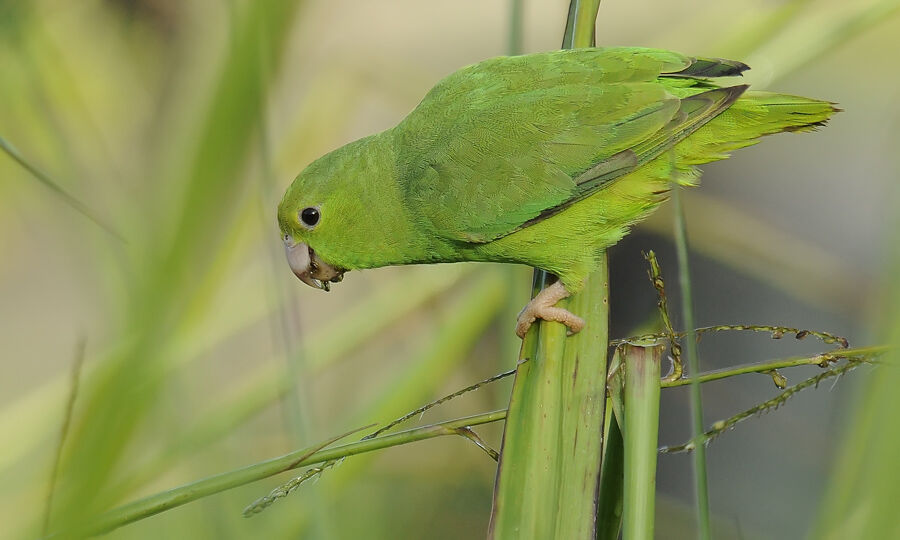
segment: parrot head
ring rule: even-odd
[[[278,220],[287,260],[292,271],[304,283],[315,288],[328,291],[331,283],[340,282],[348,269],[382,266],[396,262],[384,243],[392,228],[397,226],[396,213],[391,211],[394,206],[386,201],[384,183],[385,162],[392,163],[384,149],[382,141],[375,137],[367,137],[344,146],[314,161],[299,174],[285,193],[278,209]]]
[[[305,235],[299,235],[282,225],[282,239],[288,263],[294,274],[307,285],[326,291],[330,291],[330,283],[341,281],[345,270],[336,267],[324,261],[308,243],[301,240]],[[305,206],[296,216],[301,227],[314,228],[321,217],[320,208],[316,206]],[[283,222],[288,221],[281,217],[281,213],[279,210],[279,220]]]
[[[342,217],[341,201],[333,195],[339,191],[335,174],[339,168],[329,154],[313,163],[298,175],[286,192],[278,208],[278,220],[288,264],[295,275],[304,283],[314,288],[330,291],[330,283],[341,281],[346,270],[337,265],[325,261],[313,246],[334,245],[336,236],[347,226]]]

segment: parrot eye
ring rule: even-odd
[[[311,207],[303,209],[300,213],[300,219],[302,223],[306,226],[310,228],[314,227],[318,222],[320,218],[320,214],[318,209]]]

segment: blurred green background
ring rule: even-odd
[[[343,143],[393,125],[412,109],[434,83],[461,66],[510,51],[511,1],[416,2],[415,0],[353,1],[0,0],[0,136],[124,237],[124,242],[82,216],[5,154],[0,160],[0,537],[39,537],[74,364],[84,343],[84,368],[54,492],[48,531],[129,500],[300,448],[369,422],[385,422],[427,401],[515,365],[514,316],[530,293],[530,269],[470,264],[354,271],[327,296],[300,285],[283,262],[274,211],[283,189],[308,162]],[[897,237],[892,228],[899,154],[898,1],[768,0],[711,1],[603,0],[598,23],[599,44],[657,46],[692,54],[742,59],[754,68],[745,77],[756,87],[833,100],[846,110],[815,135],[779,135],[706,168],[702,188],[685,194],[692,245],[698,325],[759,322],[833,331],[860,345],[876,342],[884,269]],[[495,464],[463,438],[443,438],[350,459],[252,520],[241,517],[241,508],[290,476],[286,475],[220,494],[116,530],[111,538],[424,538],[480,537],[486,531]],[[717,538],[799,538],[814,523],[855,394],[872,370],[862,368],[833,387],[806,392],[775,413],[742,424],[709,447],[710,489]],[[640,250],[656,249],[670,282],[675,283],[670,209],[663,209],[611,252],[612,336],[623,337],[654,320],[656,303]],[[819,351],[821,344],[743,335],[705,337],[700,349],[703,369]],[[659,462],[659,537],[690,537],[690,457],[663,455]],[[708,424],[774,395],[770,377],[752,375],[703,386]],[[568,0],[524,0],[522,52],[559,48]],[[423,422],[505,407],[510,383],[502,381],[428,413]],[[660,442],[674,445],[690,437],[688,395],[685,389],[663,391]],[[498,447],[501,425],[478,430]],[[786,373],[793,383],[816,372],[810,369]]]

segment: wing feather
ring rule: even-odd
[[[628,48],[574,50],[489,60],[455,73],[436,86],[413,113],[395,129],[398,174],[405,188],[406,205],[439,235],[458,241],[481,243],[495,240],[557,213],[661,154],[730,106],[746,86],[707,90],[685,98],[674,97],[658,78],[670,73],[685,78],[696,60],[666,51]],[[716,67],[712,60],[703,59],[696,73],[730,73],[738,68],[733,65]]]

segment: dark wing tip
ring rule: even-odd
[[[742,84],[724,88],[727,92],[728,96],[727,100],[729,106],[735,102],[743,93],[749,89],[750,85],[748,84]]]
[[[727,87],[716,88],[687,97],[682,99],[680,111],[688,116],[699,113],[707,114],[707,109],[715,109],[715,112],[710,117],[710,119],[731,106],[750,86],[746,84]]]
[[[675,77],[690,77],[707,78],[722,77],[741,76],[743,72],[750,69],[749,66],[739,61],[715,58],[691,58],[691,64],[686,68],[677,72],[661,74],[662,76]]]

